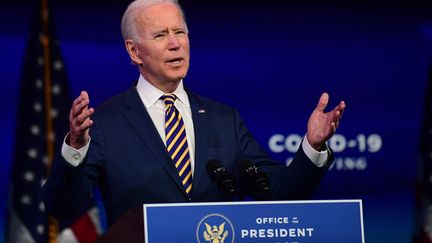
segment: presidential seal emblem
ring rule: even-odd
[[[234,243],[235,233],[234,228],[230,220],[226,217],[220,214],[210,214],[201,219],[201,220],[198,224],[196,231],[197,242],[200,243],[208,242],[213,243]]]

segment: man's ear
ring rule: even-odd
[[[140,57],[139,53],[139,49],[135,41],[131,40],[132,39],[128,39],[126,40],[125,41],[125,46],[129,55],[131,59],[135,64],[140,65],[144,62],[142,60]]]

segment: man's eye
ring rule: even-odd
[[[176,30],[175,34],[180,35],[185,34],[185,31],[181,30],[177,31]]]
[[[154,39],[162,39],[164,36],[164,34],[158,34],[154,36]]]

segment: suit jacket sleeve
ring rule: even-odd
[[[306,199],[311,196],[319,184],[324,174],[328,169],[333,159],[333,154],[330,150],[330,156],[325,166],[321,168],[316,166],[305,154],[301,146],[295,155],[293,160],[288,167],[270,158],[257,142],[247,128],[244,122],[239,115],[237,111],[235,111],[235,118],[237,126],[238,136],[242,157],[241,159],[245,159],[254,162],[259,169],[264,172],[267,173],[270,178],[272,189],[273,199],[277,200],[300,199]]]
[[[97,184],[100,179],[101,172],[104,156],[103,135],[96,120],[91,130],[91,135],[92,139],[91,146],[84,161],[77,167],[72,166],[59,155],[54,159],[50,175],[43,188],[43,197],[46,210],[51,215],[57,218],[72,218],[86,211],[92,202],[92,195],[93,187]],[[92,163],[87,162],[90,156],[92,159]]]

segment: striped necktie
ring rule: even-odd
[[[191,162],[189,154],[189,150],[186,135],[185,126],[183,120],[179,111],[175,108],[174,103],[177,97],[173,94],[167,94],[160,97],[164,101],[166,108],[165,117],[166,145],[167,149],[176,168],[184,188],[190,199],[190,194],[192,187],[192,177]]]

